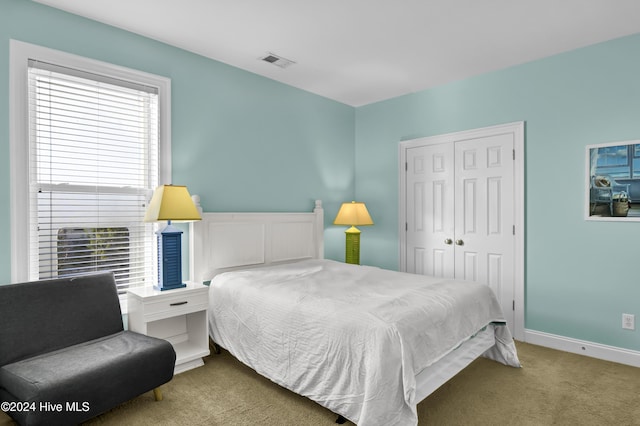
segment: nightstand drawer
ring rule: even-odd
[[[208,287],[201,285],[190,284],[186,288],[173,290],[169,290],[162,292],[149,287],[139,288],[134,288],[129,290],[129,315],[134,318],[136,323],[153,321],[178,315],[182,315],[200,311],[206,311],[208,304]]]
[[[146,321],[151,321],[156,319],[175,316],[197,311],[206,310],[208,302],[206,293],[201,294],[189,294],[179,295],[157,301],[148,302],[144,303],[144,317]]]

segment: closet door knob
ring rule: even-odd
[[[455,241],[456,245],[460,246],[464,245],[464,241],[460,239],[459,239]]]
[[[449,238],[448,238],[444,240],[444,243],[448,245],[451,245],[453,242],[453,240]]]

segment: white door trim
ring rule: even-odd
[[[406,150],[418,146],[483,137],[507,133],[513,134],[514,142],[514,208],[515,238],[514,271],[515,280],[514,287],[514,323],[513,337],[517,340],[524,341],[525,337],[524,320],[525,303],[524,299],[525,265],[525,221],[524,212],[525,192],[524,179],[525,175],[524,148],[524,121],[511,123],[415,139],[399,142],[399,149],[399,214],[398,218],[399,252],[399,271],[406,271],[406,182],[405,178],[406,164]]]

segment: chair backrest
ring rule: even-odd
[[[116,333],[123,330],[122,317],[113,272],[102,273],[6,285],[0,285],[0,366],[24,359]]]

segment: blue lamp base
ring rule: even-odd
[[[156,290],[163,291],[187,287],[182,281],[181,241],[183,232],[179,229],[173,226],[169,221],[166,227],[156,233],[158,237],[158,284],[153,286]]]

